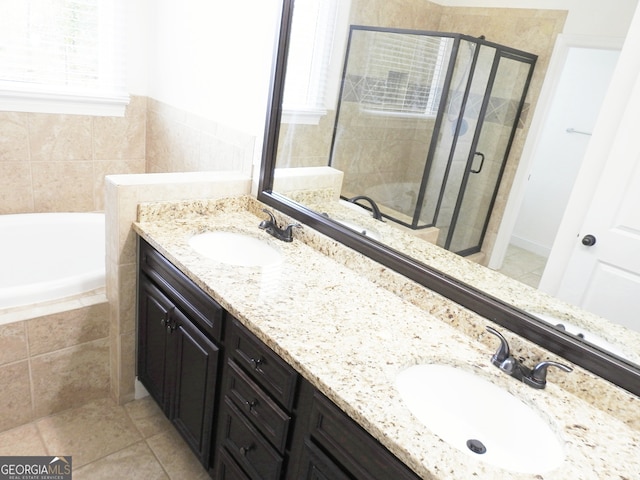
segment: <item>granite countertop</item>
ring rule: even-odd
[[[338,261],[339,255],[323,255],[312,242],[304,242],[308,232],[298,234],[292,243],[280,242],[256,227],[263,217],[260,203],[248,197],[213,202],[208,201],[141,205],[135,230],[307,379],[421,477],[458,480],[464,478],[572,480],[612,478],[631,479],[640,473],[640,433],[626,422],[585,401],[551,380],[545,390],[534,390],[498,371],[489,361],[495,347],[495,336],[492,348],[369,279],[346,265],[354,261],[352,251],[348,262]],[[417,421],[405,406],[394,386],[395,375],[409,366],[424,363],[452,364],[489,379],[514,394],[548,420],[564,444],[566,458],[561,468],[539,475],[513,473],[487,464],[448,445]],[[199,256],[187,243],[193,234],[217,230],[239,232],[261,239],[282,253],[283,263],[265,268],[231,266]],[[622,391],[619,398],[636,406],[630,410],[637,412],[638,398]],[[339,247],[325,245],[324,250],[340,251]],[[600,380],[605,388],[620,390]],[[314,236],[316,242],[323,242],[319,234]],[[441,297],[438,302],[452,303]],[[486,326],[493,323],[481,319]]]

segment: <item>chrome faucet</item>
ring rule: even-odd
[[[301,228],[302,226],[298,223],[293,223],[288,225],[283,229],[278,226],[274,216],[269,210],[263,209],[262,211],[268,214],[269,218],[264,220],[259,223],[259,228],[264,230],[271,235],[280,240],[287,242],[292,242],[293,238],[293,228]]]
[[[363,200],[370,204],[373,218],[377,220],[384,221],[381,213],[378,206],[375,201],[371,198],[363,195],[359,195],[354,197],[347,199],[348,202],[356,204],[359,200]]]
[[[566,372],[571,372],[572,368],[564,364],[552,361],[543,361],[538,363],[532,370],[525,366],[522,362],[511,355],[508,343],[504,336],[492,327],[488,326],[485,329],[490,333],[498,337],[500,341],[500,345],[495,353],[491,358],[491,363],[504,372],[528,385],[533,388],[540,389],[544,389],[546,385],[547,368],[551,366],[558,368]]]

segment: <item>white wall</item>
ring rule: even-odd
[[[214,0],[158,0],[153,2],[148,19],[152,26],[150,37],[148,96],[205,118],[223,123],[233,128],[261,137],[265,117],[276,24],[279,13],[279,0],[246,0],[241,2]]]
[[[262,138],[275,33],[281,0],[138,0],[127,3],[129,26],[128,31],[129,81],[130,93],[149,96],[175,107]],[[627,28],[638,0],[615,0],[615,8],[608,2],[598,0],[441,0],[435,2],[453,6],[522,8],[565,9],[571,10],[564,30],[566,34],[620,36]]]

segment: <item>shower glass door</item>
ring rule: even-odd
[[[503,51],[498,51],[489,78],[487,93],[484,98],[480,116],[480,123],[476,132],[474,146],[468,157],[452,220],[454,228],[450,229],[443,246],[449,250],[465,255],[479,251],[488,227],[491,212],[498,194],[498,190],[514,135],[518,126],[517,120],[523,104],[523,95],[532,72],[532,64],[517,56]]]

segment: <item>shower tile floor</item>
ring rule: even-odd
[[[535,288],[539,287],[538,286],[548,258],[541,256],[519,247],[509,244],[502,267],[499,271],[505,275]]]
[[[72,456],[72,475],[74,480],[124,479],[129,480],[193,480],[210,478],[206,471],[151,398],[147,397],[119,406],[110,399],[95,400],[79,407],[70,409],[0,433],[0,456],[36,456],[41,455]]]

